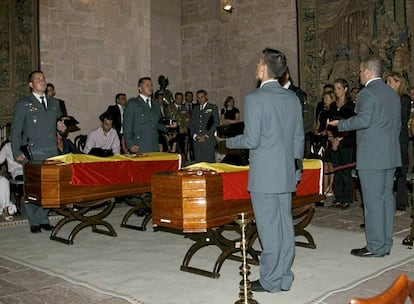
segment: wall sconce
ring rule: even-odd
[[[232,12],[234,8],[231,4],[228,4],[224,6],[223,9],[224,11],[228,13],[232,13]]]
[[[228,13],[232,13],[233,9],[234,11],[234,6],[232,5],[232,1],[230,0],[224,2],[223,10]]]

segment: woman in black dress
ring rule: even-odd
[[[335,198],[334,205],[343,208],[348,208],[353,201],[353,192],[352,165],[355,160],[354,157],[354,153],[356,141],[355,131],[347,132],[338,132],[336,127],[332,134],[333,138],[331,139],[332,147],[331,156],[334,169],[337,168],[342,168],[335,171],[333,187]],[[334,81],[334,91],[337,98],[335,103],[332,103],[330,108],[332,117],[332,119],[346,119],[354,115],[354,104],[350,97],[350,93],[348,84],[346,80],[342,78],[339,78]]]
[[[229,124],[236,123],[240,121],[240,113],[239,109],[235,107],[235,101],[233,97],[231,96],[227,96],[224,103],[224,107],[221,110],[220,121],[221,119],[221,124]]]

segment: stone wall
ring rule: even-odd
[[[151,57],[150,48],[150,0],[119,1],[115,0],[40,0],[40,48],[41,68],[45,72],[47,80],[55,85],[57,92],[56,96],[66,101],[66,105],[69,115],[75,116],[80,122],[81,133],[86,134],[100,125],[98,117],[109,105],[114,103],[114,95],[119,92],[125,92],[128,97],[137,95],[137,81],[140,76],[150,74]]]
[[[265,0],[243,1],[234,1],[235,8],[231,14],[224,12],[221,7],[223,0],[182,0],[182,74],[184,90],[191,90],[195,91],[202,88],[208,92],[209,100],[221,107],[227,95],[233,95],[236,100],[236,106],[242,110],[243,97],[250,91],[255,88],[255,68],[260,52],[266,47],[271,47],[281,50],[287,55],[291,73],[296,84],[298,83],[297,74],[297,43],[296,4],[295,0],[287,0],[271,1]]]
[[[171,92],[204,89],[208,91],[210,101],[221,106],[226,95],[233,95],[243,115],[242,97],[255,87],[255,68],[258,57],[262,49],[269,46],[279,49],[287,54],[292,76],[297,85],[297,58],[296,0],[270,1],[266,0],[236,1],[236,7],[232,14],[224,13],[221,0],[40,0],[40,49],[41,67],[44,71],[48,81],[54,83],[58,97],[65,100],[68,112],[79,120],[80,133],[86,134],[99,125],[98,117],[114,99],[115,93],[124,92],[130,97],[137,95],[137,81],[140,76],[149,75],[154,79],[154,88],[158,89],[157,78],[160,73],[169,78]]]
[[[169,79],[169,84],[168,89],[174,93],[183,90],[181,84],[182,80],[181,76],[181,67],[182,63],[181,58],[181,0],[151,0],[151,76],[153,80],[155,90],[160,89],[157,80],[159,75],[163,75]]]

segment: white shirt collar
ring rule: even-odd
[[[279,82],[275,79],[271,79],[267,80],[261,83],[260,87],[264,87],[262,86],[264,85],[271,82]]]
[[[46,102],[46,98],[45,94],[40,94],[42,95],[33,92],[32,93],[37,99],[38,101],[39,99],[39,103],[41,101],[40,97],[44,97],[44,98]]]
[[[368,84],[375,80],[381,79],[381,77],[375,77],[377,78],[373,78],[367,81],[365,85],[366,86],[368,86]]]
[[[151,97],[147,97],[141,94],[138,95],[145,101],[147,100],[151,100]]]
[[[289,89],[289,88],[291,84],[292,83],[288,80],[286,84],[282,86],[284,87],[282,88],[288,89]]]

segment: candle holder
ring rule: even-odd
[[[246,237],[246,229],[247,225],[251,222],[251,219],[246,217],[246,213],[241,213],[235,220],[240,227],[241,231],[241,240],[239,244],[241,250],[242,256],[242,264],[239,269],[240,269],[240,275],[243,277],[239,284],[239,300],[236,301],[235,304],[258,304],[258,302],[253,299],[253,295],[251,289],[251,283],[248,278],[248,276],[250,273],[250,267],[247,262],[247,245],[248,241]]]
[[[411,215],[412,220],[411,223],[411,231],[409,235],[405,238],[403,239],[402,244],[406,246],[410,249],[412,249],[414,240],[414,192],[413,190],[412,196]],[[410,181],[414,188],[414,178],[410,178],[412,179]]]

